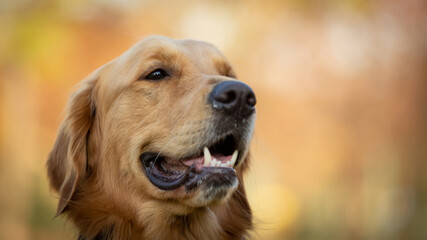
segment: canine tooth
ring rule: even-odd
[[[238,154],[238,150],[235,150],[235,151],[232,156],[231,161],[231,167],[234,167],[235,164],[237,159]]]
[[[211,162],[212,158],[209,150],[207,147],[204,147],[204,164],[202,165],[207,166],[211,166]]]

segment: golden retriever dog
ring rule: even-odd
[[[64,214],[78,227],[80,240],[87,239],[245,239],[249,237],[248,232],[252,227],[252,213],[246,197],[243,176],[248,169],[249,147],[254,127],[256,98],[250,87],[236,79],[234,71],[223,55],[212,44],[191,40],[174,40],[164,37],[157,36],[144,39],[122,55],[93,72],[81,83],[68,102],[64,119],[47,163],[47,169],[51,187],[59,194],[57,214]]]

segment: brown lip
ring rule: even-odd
[[[172,190],[178,188],[188,181],[191,173],[195,171],[195,167],[193,166],[189,167],[187,170],[180,172],[169,174],[171,173],[166,173],[161,171],[159,167],[159,162],[164,160],[156,153],[149,152],[141,155],[140,159],[143,165],[145,172],[151,183],[158,187],[159,189],[166,190]]]

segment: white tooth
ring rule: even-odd
[[[235,150],[232,156],[231,161],[231,167],[234,167],[235,164],[238,156],[238,150]]]
[[[211,158],[212,160],[211,155],[209,149],[206,147],[204,147],[204,164],[202,165],[207,166],[211,166]]]
[[[219,167],[221,163],[222,162],[216,159],[216,166]]]
[[[212,158],[211,166],[216,166],[217,161],[216,160],[215,158]]]
[[[223,162],[220,166],[222,167],[226,167],[228,165],[224,163]]]

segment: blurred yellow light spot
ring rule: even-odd
[[[263,236],[276,233],[290,228],[295,222],[299,214],[300,205],[295,195],[284,187],[285,186],[275,183],[271,184],[266,184],[262,186],[262,188],[257,189],[250,198],[254,211],[256,227],[256,232]]]

